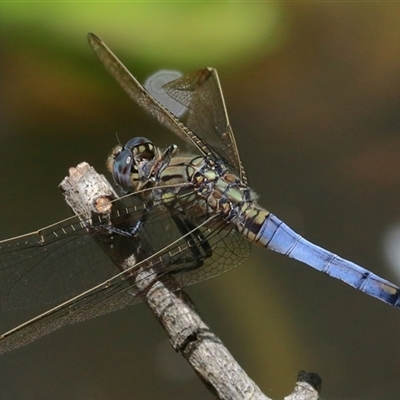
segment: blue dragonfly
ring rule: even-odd
[[[208,68],[187,74],[163,85],[163,89],[168,96],[185,107],[189,113],[184,124],[170,111],[156,100],[148,93],[100,39],[93,35],[89,35],[89,42],[106,68],[133,100],[145,109],[161,123],[185,140],[190,142],[202,155],[201,157],[179,156],[165,157],[161,151],[155,152],[153,144],[147,139],[141,137],[132,139],[124,146],[117,146],[109,158],[108,165],[116,183],[128,192],[136,192],[150,186],[155,190],[152,194],[160,202],[164,190],[162,186],[177,182],[188,185],[198,195],[194,200],[191,196],[188,202],[177,206],[173,201],[173,207],[186,215],[191,215],[192,202],[203,202],[201,213],[207,216],[211,213],[226,221],[239,233],[252,242],[302,262],[316,269],[342,281],[363,292],[396,307],[400,304],[398,287],[367,270],[324,249],[308,241],[294,231],[274,215],[257,204],[256,197],[247,184],[247,177],[240,159],[234,136],[229,121],[217,72],[214,68]],[[182,187],[172,190],[173,196],[180,199]],[[150,166],[155,167],[151,174],[145,172]]]
[[[175,144],[163,149],[158,148],[146,137],[139,136],[115,147],[106,162],[115,182],[121,189],[127,202],[126,211],[95,222],[90,218],[84,221],[75,216],[26,235],[0,241],[0,305],[5,310],[62,301],[59,305],[0,336],[0,353],[20,347],[63,326],[110,312],[141,300],[143,291],[134,279],[150,264],[154,281],[167,276],[175,278],[177,290],[217,275],[238,265],[246,259],[253,243],[302,262],[394,307],[400,307],[400,288],[362,267],[310,242],[295,232],[274,215],[259,205],[256,196],[247,183],[247,178],[229,122],[217,71],[211,68],[206,68],[168,80],[161,88],[164,98],[158,100],[144,88],[102,41],[93,34],[88,34],[89,43],[105,67],[132,99],[155,119],[193,147],[193,154],[181,154]],[[126,267],[114,264],[98,246],[98,238],[111,247],[122,242],[134,253],[143,239],[149,244],[150,251],[133,266]]]

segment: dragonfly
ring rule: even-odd
[[[229,120],[217,71],[212,68],[206,68],[168,80],[162,86],[163,100],[158,100],[143,87],[100,38],[90,32],[88,39],[90,45],[107,70],[137,105],[141,107],[160,123],[192,146],[193,154],[180,153],[178,147],[173,144],[164,149],[156,147],[148,138],[139,136],[115,147],[107,159],[107,166],[127,203],[124,212],[95,221],[90,218],[84,221],[75,216],[28,234],[0,241],[0,303],[2,309],[7,310],[62,302],[55,307],[0,336],[0,353],[16,349],[63,326],[105,314],[142,300],[143,288],[138,284],[139,271],[149,269],[153,282],[166,277],[173,277],[176,290],[218,275],[242,263],[248,256],[253,243],[304,263],[396,308],[400,307],[400,288],[366,269],[308,241],[294,231],[277,217],[258,204],[257,197],[249,186]],[[134,265],[126,266],[113,262],[99,247],[99,240],[111,247],[122,242],[127,249],[121,260],[133,254],[142,254]],[[176,110],[176,103],[180,105],[179,114]]]

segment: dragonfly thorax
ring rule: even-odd
[[[132,138],[125,146],[116,146],[108,160],[109,167],[115,181],[124,191],[136,193],[154,204],[163,205],[173,212],[177,212],[200,222],[211,215],[218,215],[227,222],[231,222],[241,231],[251,231],[259,225],[254,219],[256,214],[261,221],[265,219],[265,215],[259,216],[260,209],[256,201],[256,195],[246,184],[242,182],[237,173],[233,171],[221,160],[202,155],[190,155],[182,156],[176,153],[177,146],[171,145],[165,150],[161,150],[155,147],[151,141],[142,137]],[[144,192],[140,194],[143,189],[151,189]]]
[[[154,196],[165,205],[192,217],[205,217],[216,214],[228,221],[235,220],[238,214],[242,214],[241,206],[244,202],[249,205],[255,203],[256,197],[249,187],[242,182],[236,173],[231,171],[222,160],[216,160],[206,156],[183,156],[177,155],[168,160],[164,159],[164,163],[159,163],[162,167],[156,167],[158,171],[155,176]]]

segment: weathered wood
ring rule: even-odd
[[[154,274],[150,266],[142,265],[135,275],[135,287],[142,291],[144,301],[167,333],[174,349],[183,355],[209,390],[220,399],[251,399],[255,400],[268,399],[237,363],[221,341],[200,318],[188,296],[181,291],[171,290],[170,280],[161,280],[154,282]],[[124,207],[119,201],[113,201],[117,196],[110,184],[91,167],[85,163],[81,163],[75,168],[71,168],[70,175],[60,185],[65,195],[67,203],[71,206],[74,212],[79,215],[82,221],[88,221],[94,214],[106,217],[113,212],[115,207]],[[134,267],[136,259],[144,254],[135,254],[135,249],[128,253],[122,248],[118,250],[118,242],[114,243],[113,252],[98,239],[99,244],[121,270]],[[306,390],[295,390],[296,397],[287,397],[287,399],[306,400],[318,400],[318,392],[309,385]],[[298,382],[296,388],[304,389],[304,382]],[[130,254],[127,258],[123,259],[115,254]],[[141,248],[146,248],[145,244],[138,238]],[[314,398],[309,396],[311,392],[315,392]],[[124,245],[123,240],[120,245]]]

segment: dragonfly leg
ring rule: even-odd
[[[132,226],[129,230],[130,235],[132,236],[136,236],[141,229],[142,229],[148,218],[150,209],[146,206],[143,211],[141,218],[135,222],[134,226]]]
[[[188,266],[172,269],[171,274],[179,273],[197,269],[202,267],[205,259],[212,256],[212,248],[201,231],[196,226],[196,225],[187,218],[183,218],[179,216],[172,216],[173,219],[181,234],[186,236],[186,241],[192,256],[190,257],[180,258],[173,261],[172,264],[191,264]]]

